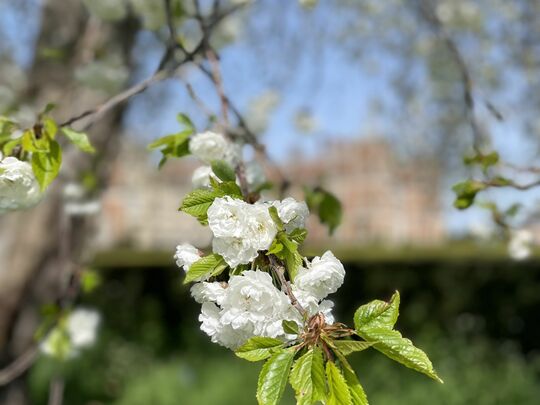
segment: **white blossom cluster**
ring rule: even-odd
[[[531,254],[534,240],[534,236],[529,230],[521,229],[522,230],[512,231],[510,239],[508,246],[508,252],[511,258],[518,261],[527,259]]]
[[[191,292],[195,300],[202,305],[199,321],[201,321],[201,330],[208,334],[213,342],[234,350],[243,344],[250,338],[256,336],[279,338],[287,337],[282,325],[283,320],[294,321],[301,327],[303,323],[302,315],[293,306],[285,293],[276,288],[269,273],[258,270],[245,271],[240,275],[232,275],[228,282],[201,282],[193,285]],[[327,323],[333,323],[334,319],[331,313],[333,302],[326,300],[322,301],[308,292],[293,286],[294,295],[310,316],[320,312],[325,316]]]
[[[217,161],[224,161],[233,169],[237,166],[242,156],[242,145],[228,140],[224,135],[210,131],[195,134],[189,141],[189,152],[205,164],[199,167],[193,172],[192,179],[192,184],[194,188],[203,188],[210,187],[210,177],[219,182],[218,178],[214,173],[211,166],[212,162]],[[266,177],[263,169],[257,161],[253,160],[245,164],[245,174],[250,190],[255,190],[266,182]]]
[[[25,209],[29,208],[37,204],[41,200],[42,196],[39,185],[29,163],[18,159],[14,157],[7,157],[2,160],[0,156],[0,214],[10,211]]]
[[[63,359],[76,357],[80,352],[81,349],[92,346],[95,342],[97,337],[97,331],[100,321],[100,316],[98,312],[88,309],[79,308],[72,311],[66,318],[65,323],[61,323],[52,330],[40,344],[40,349],[42,353],[48,356]]]
[[[241,264],[248,264],[256,258],[259,251],[267,250],[272,243],[278,231],[277,226],[269,214],[269,206],[275,206],[281,219],[285,225],[286,229],[303,228],[306,218],[309,213],[307,206],[304,202],[298,202],[291,198],[282,201],[264,202],[258,202],[254,204],[249,204],[241,200],[228,197],[216,198],[208,210],[208,224],[214,235],[213,244],[213,251],[223,257],[227,263],[233,268]]]
[[[281,228],[269,212],[273,206],[286,234],[304,228],[309,212],[307,204],[288,197],[281,201],[259,201],[252,204],[230,196],[216,197],[206,213],[209,227],[213,234],[212,251],[222,257],[232,271],[240,265],[251,265],[251,270],[236,271],[225,281],[209,281],[208,277],[195,283],[191,289],[192,297],[202,305],[200,314],[201,330],[208,334],[213,342],[231,349],[236,349],[250,338],[256,336],[288,339],[283,327],[283,321],[294,321],[302,328],[306,319],[291,303],[291,299],[284,291],[280,290],[268,270],[254,267],[253,263],[260,253],[268,251]],[[333,302],[325,299],[342,285],[345,273],[343,264],[329,251],[309,262],[306,258],[304,267],[300,268],[290,286],[293,294],[309,317],[319,313],[323,314],[327,323],[334,323],[332,312]],[[220,181],[210,166],[214,162],[220,160],[235,168],[242,157],[242,148],[220,134],[208,131],[194,135],[189,142],[189,151],[206,164],[194,170],[192,181],[194,188],[211,187],[210,179]],[[202,254],[196,247],[185,243],[177,246],[174,258],[178,267],[188,272],[193,264],[201,258]],[[251,190],[266,181],[262,168],[255,162],[248,162],[245,166],[246,179]]]

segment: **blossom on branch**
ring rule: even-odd
[[[329,294],[336,292],[343,283],[345,275],[345,270],[343,264],[335,257],[331,251],[327,251],[320,257],[316,257],[308,264],[306,268],[301,268],[298,273],[295,279],[295,284],[298,288],[311,294],[318,299],[323,299]]]
[[[184,243],[176,247],[176,252],[174,258],[178,267],[182,267],[187,272],[192,264],[201,258],[199,250],[190,244]]]
[[[42,193],[31,166],[28,162],[22,161],[14,157],[7,157],[0,161],[0,214],[10,211],[25,209],[29,208],[37,204],[42,199]]]

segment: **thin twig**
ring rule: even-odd
[[[54,377],[52,381],[51,380],[49,395],[48,405],[62,405],[64,396],[65,382],[61,377]]]
[[[35,344],[30,347],[21,355],[17,358],[10,364],[6,367],[0,371],[0,386],[4,386],[8,384],[15,379],[22,375],[27,369],[31,367],[39,352],[37,344]]]
[[[92,122],[98,119],[106,112],[120,104],[128,100],[132,97],[144,91],[153,84],[170,77],[174,74],[174,71],[166,70],[161,70],[149,78],[112,97],[104,103],[97,106],[71,118],[60,124],[61,127],[70,126],[76,122],[88,117],[92,117]],[[88,127],[91,124],[87,124]]]
[[[471,128],[473,136],[473,147],[478,154],[480,151],[483,137],[481,128],[476,119],[475,106],[475,100],[473,94],[473,81],[465,60],[456,44],[445,29],[444,25],[432,8],[426,1],[421,1],[421,5],[420,9],[421,13],[445,45],[456,65],[461,76],[463,91],[463,98],[465,106],[465,111],[467,120]]]
[[[278,260],[274,255],[270,255],[269,257],[271,269],[279,280],[281,284],[282,288],[294,307],[298,310],[303,317],[307,317],[308,313],[299,302],[292,291],[291,285],[285,278],[285,273],[286,269]]]

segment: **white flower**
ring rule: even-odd
[[[272,278],[268,273],[260,271],[245,271],[241,276],[231,276],[226,295],[222,302],[221,322],[225,325],[229,325],[235,330],[241,330],[253,336],[277,337],[283,335],[282,321],[289,311],[290,303],[286,295],[273,285]]]
[[[295,229],[300,228],[304,228],[306,219],[309,215],[309,210],[305,202],[299,202],[294,199],[289,197],[281,201],[277,201],[273,203],[277,208],[280,219],[284,222],[286,231],[290,232]]]
[[[100,316],[97,311],[85,309],[75,309],[69,316],[67,322],[67,331],[71,339],[71,342],[75,349],[86,347],[93,345],[96,339],[97,330],[100,320]]]
[[[249,204],[241,200],[226,196],[222,198],[216,198],[208,210],[208,224],[214,235],[213,246],[214,252],[220,254],[230,266],[235,267],[239,264],[247,264],[257,256],[257,252],[269,248],[277,233],[277,228],[268,211],[269,204],[265,203]]]
[[[213,251],[222,256],[225,261],[233,268],[241,264],[247,264],[256,258],[258,254],[257,249],[252,245],[248,239],[237,237],[221,237],[219,238],[214,238],[212,244]]]
[[[515,260],[523,260],[527,258],[531,255],[531,250],[533,242],[533,234],[528,230],[519,230],[512,232],[510,240],[508,246],[508,251],[511,258]]]
[[[294,281],[296,287],[311,294],[318,299],[322,299],[329,294],[336,292],[343,283],[345,274],[344,268],[341,262],[334,256],[332,252],[328,251],[321,257],[315,257],[309,265],[305,268],[300,269]]]
[[[80,349],[91,346],[95,343],[97,335],[97,331],[100,321],[100,317],[99,313],[93,310],[85,309],[76,309],[67,316],[65,323],[57,326],[52,330],[40,344],[40,348],[41,352],[49,356],[61,359],[67,359],[75,357],[80,353]]]
[[[258,250],[267,250],[272,243],[277,233],[277,227],[268,210],[270,206],[269,204],[258,202],[250,206],[248,213],[249,217],[248,227],[250,228],[247,236]]]
[[[233,166],[237,163],[241,153],[240,145],[234,145],[227,140],[224,135],[209,131],[201,133],[197,134],[192,137],[189,143],[189,149],[192,154],[204,162],[209,164],[216,160],[223,160]]]
[[[194,170],[192,177],[192,184],[194,188],[206,188],[210,186],[210,177],[214,178],[215,180],[219,181],[218,177],[215,175],[210,166],[202,166]]]
[[[201,313],[198,318],[201,323],[201,330],[210,336],[212,342],[219,344],[230,349],[234,350],[240,346],[251,337],[254,336],[250,333],[239,329],[234,329],[229,325],[224,325],[221,321],[221,309],[215,304],[211,302],[206,302],[202,304]]]
[[[183,267],[184,271],[189,271],[190,266],[195,262],[199,260],[201,257],[199,250],[190,244],[184,243],[176,247],[176,252],[174,258],[178,267]]]
[[[35,205],[41,200],[42,196],[39,185],[33,172],[30,164],[24,161],[21,161],[14,157],[6,157],[0,163],[0,214],[9,211],[29,208]]]
[[[226,287],[219,282],[200,282],[194,284],[191,288],[191,293],[196,302],[202,304],[206,302],[214,302],[218,304],[221,304],[226,294]]]
[[[68,202],[64,204],[64,210],[67,215],[72,216],[88,216],[97,214],[101,209],[101,202],[97,200],[91,200],[93,201]]]
[[[249,204],[241,200],[227,196],[222,198],[216,198],[207,211],[208,221],[209,226],[215,237],[242,237],[245,232],[248,219],[248,208]]]

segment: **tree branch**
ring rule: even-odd
[[[305,319],[308,315],[308,313],[298,301],[293,292],[289,281],[286,280],[285,275],[285,268],[274,255],[269,255],[269,259],[271,268],[273,272],[279,280],[281,284],[282,289],[289,298],[291,303],[299,312]]]

